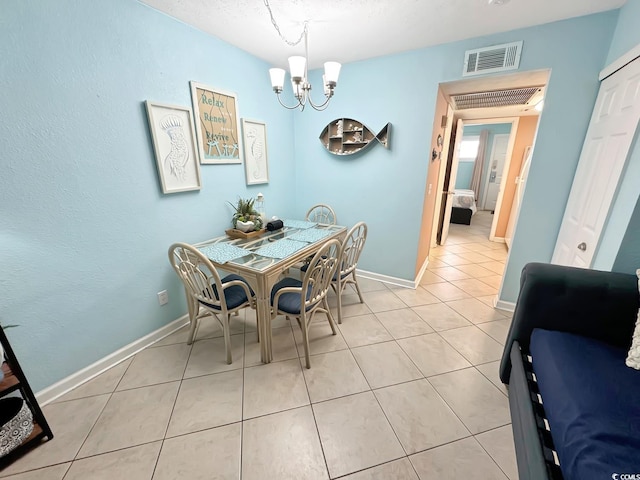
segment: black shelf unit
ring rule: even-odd
[[[9,342],[3,329],[4,328],[0,328],[0,342],[4,350],[4,358],[0,358],[2,361],[1,367],[5,377],[0,382],[0,399],[13,392],[18,391],[32,413],[34,426],[33,432],[16,448],[4,456],[0,457],[0,468],[4,467],[20,456],[41,443],[45,437],[49,441],[54,437],[51,429],[39,405]]]

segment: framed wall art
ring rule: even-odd
[[[247,185],[268,183],[268,163],[267,140],[266,127],[265,123],[259,121],[246,119],[242,118],[242,125],[244,152],[246,180]]]
[[[193,119],[190,108],[147,101],[145,103],[151,132],[156,160],[163,193],[167,194],[200,189],[201,185],[200,169],[196,147],[196,140]]]
[[[238,104],[236,94],[224,91],[195,82],[190,81],[191,95],[196,125],[196,133],[199,155],[201,164],[227,164],[242,163],[242,146],[240,140],[240,120],[238,114]]]

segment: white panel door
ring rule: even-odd
[[[460,143],[463,136],[464,120],[458,120],[457,125],[451,169],[448,191],[443,191],[443,200],[445,203],[445,208],[440,243],[440,245],[445,245],[448,235],[451,217],[453,197],[459,161],[459,153]]]
[[[631,143],[640,118],[640,58],[635,60],[603,81],[601,85],[585,140],[551,263],[589,268],[591,263],[623,169],[625,165]]]

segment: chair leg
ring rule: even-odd
[[[188,314],[190,322],[190,329],[187,344],[191,345],[193,343],[196,331],[198,320],[199,306],[196,301],[195,303],[190,295],[186,292],[187,298],[186,296],[188,310]]]
[[[326,297],[323,299],[325,310],[326,310],[326,314],[334,336],[335,335],[338,334],[337,333],[335,325],[335,322],[330,311]]]
[[[309,350],[308,327],[307,323],[306,318],[304,318],[299,322],[302,330],[302,334],[305,354],[306,368],[310,370],[310,355]]]
[[[341,284],[339,279],[338,281],[338,285],[336,290],[337,300],[338,324],[342,324],[342,305],[341,301],[342,291],[344,287],[344,284]]]
[[[231,364],[232,362],[231,346],[229,321],[231,314],[226,314],[223,319],[223,327],[225,343],[225,348],[227,364]]]
[[[354,270],[352,273],[353,278],[353,282],[355,286],[356,290],[360,300],[360,303],[364,303],[363,297],[357,281],[356,274]]]
[[[197,325],[198,321],[197,318],[195,318],[191,320],[190,325],[190,329],[187,344],[190,345],[193,343],[196,332]]]

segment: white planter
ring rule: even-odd
[[[247,232],[254,230],[256,224],[252,221],[243,222],[241,221],[237,221],[236,228],[236,229],[246,233]]]

